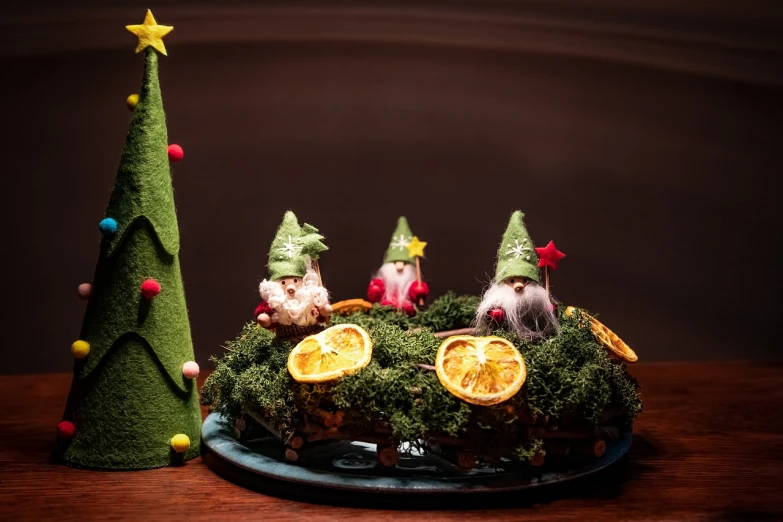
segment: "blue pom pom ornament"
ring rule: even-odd
[[[108,217],[100,221],[99,225],[99,229],[101,233],[105,236],[111,236],[117,231],[118,225],[116,220],[112,218]]]

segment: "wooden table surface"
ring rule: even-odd
[[[231,471],[219,466],[216,456],[208,454],[181,467],[137,472],[95,472],[72,469],[51,463],[49,453],[54,444],[54,426],[59,421],[71,377],[64,374],[0,376],[0,395],[6,403],[0,422],[0,520],[176,519],[199,520],[360,520],[372,517],[408,519],[449,520],[457,519],[528,520],[712,520],[783,519],[783,364],[711,363],[641,363],[631,370],[641,380],[645,410],[636,425],[633,445],[628,455],[614,466],[590,478],[525,494],[452,498],[444,503],[427,504],[431,499],[396,498],[387,504],[373,497],[331,498],[332,506],[297,500],[304,493],[297,486],[273,483],[261,486],[268,494],[234,485],[217,474]]]

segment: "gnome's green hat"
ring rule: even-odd
[[[414,263],[414,259],[409,254],[407,247],[413,236],[411,230],[405,217],[401,215],[398,219],[397,226],[392,237],[384,258],[384,263],[391,263],[399,261],[410,263]]]
[[[538,257],[535,251],[533,243],[524,224],[524,214],[520,211],[515,211],[511,217],[502,238],[502,242],[498,251],[495,278],[495,282],[499,283],[510,277],[525,277],[539,283]]]
[[[292,211],[287,211],[271,245],[268,259],[269,279],[272,280],[288,276],[304,277],[307,269],[307,262],[318,259],[321,252],[329,248],[321,241],[325,238],[318,233],[318,229],[307,223],[300,227],[298,220]]]

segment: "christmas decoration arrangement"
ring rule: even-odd
[[[496,467],[509,462],[533,468],[548,464],[601,457],[609,445],[631,431],[633,421],[642,408],[637,382],[627,371],[627,363],[636,362],[636,355],[617,335],[583,309],[563,305],[551,295],[549,279],[564,255],[551,241],[544,247],[535,247],[525,225],[522,212],[513,212],[498,249],[494,278],[482,296],[459,296],[449,292],[425,305],[428,289],[421,277],[420,261],[426,244],[413,235],[405,218],[400,218],[380,270],[370,283],[366,298],[329,303],[317,267],[318,254],[326,249],[317,230],[307,224],[300,227],[293,213],[287,213],[269,251],[269,279],[261,283],[262,302],[253,321],[246,324],[237,339],[227,343],[224,356],[213,359],[217,367],[202,387],[202,400],[231,425],[240,441],[270,435],[277,438],[288,462],[300,462],[307,453],[337,441],[353,441],[375,445],[378,469],[396,467],[402,453],[435,454],[464,470]]]
[[[181,463],[200,455],[201,417],[196,383],[199,367],[195,361],[179,261],[180,242],[169,163],[184,159],[181,146],[169,143],[159,80],[159,57],[167,54],[162,38],[174,28],[158,24],[149,10],[142,24],[126,26],[138,39],[137,53],[144,54],[144,70],[140,92],[129,96],[125,102],[132,115],[124,147],[105,216],[97,223],[101,238],[99,257],[92,282],[78,286],[79,296],[88,301],[79,339],[73,342],[74,375],[63,418],[57,428],[59,441],[55,458],[71,466],[109,470],[147,469]]]

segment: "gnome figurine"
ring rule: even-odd
[[[271,245],[268,260],[269,278],[262,281],[259,287],[260,295],[262,300],[255,312],[258,324],[265,328],[276,329],[278,336],[291,337],[310,334],[321,330],[331,317],[332,311],[327,291],[322,285],[317,264],[320,253],[329,248],[321,241],[325,238],[318,233],[318,229],[307,224],[300,226],[294,212],[287,211]]]
[[[502,328],[515,333],[523,340],[532,342],[541,340],[559,332],[559,325],[548,292],[541,285],[536,251],[524,224],[524,214],[520,211],[515,211],[511,216],[498,251],[496,269],[494,280],[484,294],[478,308],[475,322],[477,331],[481,333],[488,333],[497,328]]]
[[[399,217],[397,225],[385,255],[384,262],[371,281],[368,287],[367,296],[370,302],[397,308],[410,316],[416,313],[415,303],[426,298],[429,293],[428,285],[424,282],[417,282],[417,275],[414,258],[410,256],[408,247],[413,237],[411,230],[405,217]]]

